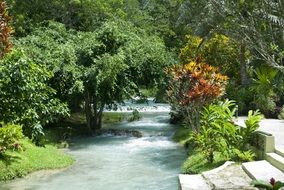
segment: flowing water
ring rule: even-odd
[[[186,154],[182,147],[171,141],[171,136],[174,131],[174,126],[168,124],[168,112],[157,112],[147,112],[143,114],[142,120],[130,123],[126,122],[111,126],[108,128],[130,129],[134,129],[142,132],[143,137],[139,138],[123,136],[114,136],[108,135],[74,140],[71,147],[66,151],[76,159],[76,163],[71,167],[65,170],[51,174],[36,174],[4,184],[0,185],[0,190],[178,190],[178,175],[182,162],[186,159]]]

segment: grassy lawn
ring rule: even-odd
[[[26,139],[22,141],[23,150],[17,151],[7,151],[5,155],[1,157],[0,162],[0,181],[13,179],[17,177],[21,177],[31,172],[39,170],[48,169],[55,169],[64,168],[69,166],[73,164],[74,160],[72,157],[66,154],[62,151],[51,145],[46,145],[46,147],[38,147],[33,144]]]
[[[220,166],[226,162],[226,159],[223,157],[218,153],[216,153],[214,158],[215,158],[213,163],[209,163],[202,153],[201,153],[197,151],[192,151],[191,150],[190,155],[187,159],[183,164],[181,169],[183,174],[198,174],[205,171],[211,170],[215,168]]]

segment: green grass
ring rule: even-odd
[[[103,114],[103,123],[106,124],[115,123],[120,122],[126,119],[126,113],[116,112],[106,112],[104,113]]]
[[[105,112],[104,111],[102,120],[104,124],[109,123],[114,123],[122,121],[125,119],[126,115],[125,113],[117,112]],[[86,119],[84,113],[78,112],[76,113],[72,113],[70,117],[67,120],[66,118],[66,122],[70,123],[79,124],[84,124],[86,123]]]
[[[66,147],[64,144],[68,142],[64,142],[71,137],[86,136],[91,136],[89,135],[93,133],[87,128],[86,124],[86,120],[84,115],[85,114],[77,112],[79,113],[73,113],[70,117],[65,120],[58,123],[52,126],[51,126],[45,130],[45,135],[44,139],[45,139],[44,143],[52,144],[60,147]],[[105,112],[107,113],[103,113],[103,124],[110,124],[120,122],[128,118],[126,113],[109,112]],[[63,142],[63,146],[62,145]]]
[[[205,171],[211,170],[223,164],[226,160],[220,153],[215,153],[214,156],[214,161],[213,163],[209,163],[206,158],[197,147],[195,147],[194,143],[189,141],[190,133],[193,131],[189,128],[186,128],[180,125],[173,136],[174,141],[183,145],[188,149],[188,154],[190,155],[187,159],[183,164],[181,168],[182,173],[187,174],[198,174]]]
[[[174,141],[183,145],[185,145],[189,140],[189,136],[192,131],[190,128],[186,128],[182,126],[179,126],[174,135],[173,134],[173,139]]]
[[[10,180],[15,178],[24,176],[32,172],[40,170],[51,169],[58,169],[67,167],[73,164],[74,160],[72,157],[66,154],[62,151],[51,145],[46,145],[46,147],[38,147],[33,144],[27,139],[21,142],[22,144],[23,150],[17,151],[8,151],[0,157],[0,181]]]
[[[211,170],[215,168],[220,166],[225,163],[226,159],[220,154],[215,152],[214,161],[213,163],[209,163],[205,157],[201,152],[195,151],[191,151],[190,154],[192,155],[188,157],[188,158],[183,164],[181,169],[183,174],[198,174],[205,171]]]

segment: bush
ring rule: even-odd
[[[37,65],[27,58],[23,52],[18,50],[14,50],[3,58],[0,62],[0,120],[6,123],[17,123],[22,125],[24,134],[32,138],[41,132],[41,126],[57,120],[61,117],[68,115],[68,109],[66,104],[61,103],[59,99],[54,98],[56,91],[47,85],[47,81],[52,77],[52,73],[48,71],[46,67]]]
[[[236,111],[235,104],[233,101],[226,100],[217,104],[212,104],[203,110],[201,116],[201,129],[199,133],[198,132],[192,133],[191,138],[197,145],[209,162],[213,163],[214,159],[214,152],[220,152],[225,155],[226,155],[228,160],[243,161],[250,161],[255,157],[254,153],[248,150],[248,145],[251,139],[253,134],[259,126],[259,122],[263,117],[259,111],[249,111],[248,115],[248,119],[245,121],[246,127],[244,128],[237,126],[233,123],[233,117]]]
[[[269,190],[276,190],[283,189],[284,185],[284,182],[280,181],[277,181],[273,178],[271,178],[269,182],[264,181],[260,180],[253,180],[251,184],[255,187],[262,189]]]
[[[0,132],[0,154],[4,154],[6,150],[16,150],[20,149],[21,146],[19,142],[23,137],[22,129],[21,126],[13,124],[7,124],[1,123]]]
[[[226,88],[226,92],[225,97],[228,99],[235,100],[237,105],[238,105],[237,115],[245,115],[247,114],[249,110],[253,109],[253,105],[252,105],[254,94],[249,88],[250,87],[247,87],[240,85],[237,84],[237,81],[231,80],[230,80]]]
[[[259,68],[255,70],[254,75],[253,82],[250,88],[250,90],[254,93],[254,97],[253,102],[255,106],[255,108],[260,110],[265,116],[270,117],[272,116],[271,113],[274,113],[276,108],[276,102],[279,97],[278,96],[275,91],[275,85],[276,87],[275,80],[276,78],[278,73],[275,69],[268,67],[262,67],[264,68]]]
[[[283,106],[278,116],[278,119],[280,119],[284,120],[284,106]]]
[[[204,106],[208,104],[214,100],[220,97],[224,94],[227,78],[226,76],[220,74],[217,68],[211,66],[205,63],[200,59],[196,60],[184,65],[176,65],[171,68],[167,71],[170,77],[171,77],[167,93],[169,102],[171,106],[173,111],[178,114],[181,114],[185,122],[195,131],[199,131],[200,116],[200,112]]]

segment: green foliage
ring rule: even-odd
[[[34,63],[20,51],[16,50],[6,55],[0,62],[0,113],[1,111],[0,119],[6,123],[17,123],[23,125],[24,134],[31,137],[34,132],[40,130],[39,124],[43,125],[57,120],[62,116],[66,116],[68,112],[67,106],[59,101],[58,99],[54,98],[55,92],[52,88],[47,85],[46,82],[52,75],[44,66],[40,66]]]
[[[250,110],[248,113],[248,118],[245,122],[246,127],[244,128],[240,128],[240,135],[242,136],[243,140],[243,146],[245,146],[251,139],[253,134],[259,127],[259,122],[263,119],[263,115],[259,112],[259,110],[254,111],[254,112]]]
[[[17,45],[25,50],[33,61],[46,67],[53,75],[48,82],[56,91],[56,97],[63,101],[67,101],[70,107],[76,111],[80,104],[84,104],[87,124],[90,129],[95,130],[101,128],[102,118],[102,111],[105,106],[111,106],[138,93],[138,87],[142,85],[145,87],[153,87],[160,83],[164,74],[163,68],[170,64],[170,56],[163,43],[157,36],[150,36],[144,31],[127,22],[120,20],[105,22],[93,32],[76,32],[72,30],[67,30],[65,26],[59,23],[49,22],[45,25],[36,29],[28,36],[17,41]]]
[[[283,20],[283,11],[284,9],[282,1],[278,1],[274,3],[262,0],[242,1],[227,0],[229,1],[202,0],[198,1],[194,0],[184,1],[184,5],[188,4],[185,11],[189,21],[188,22],[195,34],[202,36],[208,37],[213,33],[221,33],[245,45],[249,49],[252,54],[251,59],[259,61],[262,60],[268,65],[283,70],[283,66],[282,62],[283,56],[283,34],[282,32],[284,27]]]
[[[195,60],[198,56],[202,57],[210,65],[218,67],[222,73],[224,73],[231,78],[238,78],[239,70],[239,64],[238,60],[239,56],[238,50],[238,46],[236,42],[224,35],[218,34],[213,34],[207,39],[192,35],[186,35],[186,45],[182,48],[179,56],[182,63],[186,63],[189,61]]]
[[[102,24],[105,21],[114,17],[117,18],[125,18],[124,4],[122,0],[110,0],[106,1],[102,0],[52,0],[54,1],[44,0],[39,1],[37,0],[24,1],[18,0],[7,0],[9,4],[12,8],[11,11],[15,18],[14,25],[16,29],[16,34],[22,36],[28,34],[35,27],[40,23],[47,20],[54,20],[58,22],[64,23],[67,27],[82,31],[91,31]]]
[[[235,100],[238,107],[237,114],[240,115],[246,115],[250,109],[254,109],[254,106],[252,105],[254,93],[248,87],[241,85],[239,85],[237,81],[233,79],[231,79],[227,85],[225,97],[229,99]]]
[[[135,109],[132,113],[130,117],[128,118],[128,122],[131,122],[140,120],[142,117],[137,109]]]
[[[263,117],[259,111],[249,111],[248,118],[245,122],[246,126],[245,128],[237,127],[233,122],[233,117],[236,111],[235,104],[233,101],[226,100],[217,104],[212,104],[207,107],[202,111],[201,118],[201,129],[199,133],[195,133],[191,134],[191,138],[197,145],[197,146],[202,152],[208,160],[208,162],[214,162],[214,152],[220,152],[228,157],[226,158],[238,161],[248,161],[254,159],[254,153],[248,150],[248,145],[251,139],[254,132],[259,126],[259,122]]]
[[[278,119],[280,119],[284,120],[284,105],[281,109],[281,110],[278,116]]]
[[[120,122],[126,119],[126,114],[121,112],[104,112],[103,115],[102,122],[105,124],[113,124],[119,122]]]
[[[12,151],[8,150],[5,155],[0,161],[0,181],[4,181],[13,179],[17,177],[22,177],[32,172],[40,170],[57,169],[68,167],[74,163],[74,159],[64,153],[60,150],[55,147],[50,145],[46,145],[45,147],[40,147],[36,146],[26,139],[19,142],[22,146],[22,151]]]
[[[233,149],[232,160],[239,162],[246,162],[255,160],[256,158],[255,152],[251,151],[252,150],[242,151],[238,149]]]
[[[186,143],[189,142],[189,136],[192,131],[192,129],[184,126],[182,125],[183,126],[179,126],[175,132],[172,138],[174,141],[179,143],[183,145],[184,145],[188,144]]]
[[[276,106],[277,94],[276,94],[274,89],[276,88],[275,79],[277,75],[277,70],[276,70],[272,68],[267,67],[263,68],[257,68],[254,73],[255,75],[253,82],[250,88],[251,90],[254,94],[254,98],[253,102],[256,108],[260,110],[265,116],[270,116],[272,112],[273,113],[274,113]]]
[[[203,154],[197,150],[196,152],[190,151],[190,155],[187,159],[183,164],[181,168],[182,173],[187,174],[199,174],[205,171],[211,170],[225,163],[226,159],[226,158],[222,156],[223,155],[219,153],[215,153],[215,159],[212,163],[208,161],[204,155],[205,154]]]
[[[277,181],[273,178],[271,178],[269,183],[261,180],[253,180],[251,184],[255,187],[267,190],[277,190],[282,189],[283,186],[284,188],[284,183],[280,181]]]
[[[21,148],[20,141],[21,140],[22,140],[24,136],[23,135],[21,126],[13,124],[8,124],[0,123],[0,155],[5,153],[5,151],[10,150],[17,150]]]

